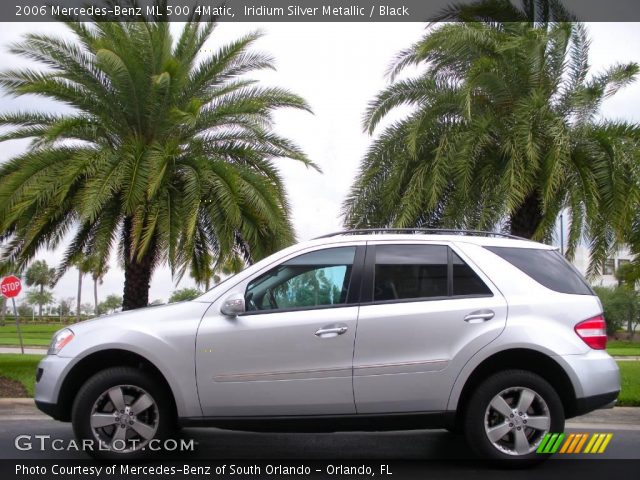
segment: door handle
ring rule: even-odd
[[[345,325],[333,325],[329,326],[326,326],[319,329],[315,332],[315,336],[322,338],[332,338],[345,333],[349,328]]]
[[[493,318],[495,314],[493,310],[479,310],[470,313],[464,317],[464,320],[469,323],[479,323],[487,321]]]

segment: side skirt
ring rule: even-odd
[[[351,431],[385,431],[450,428],[455,424],[455,411],[438,411],[436,412],[421,412],[378,414],[333,415],[301,416],[256,416],[234,417],[183,417],[179,419],[179,425],[183,427],[213,427],[230,430],[261,432],[328,432]]]

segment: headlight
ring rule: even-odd
[[[70,329],[66,328],[59,331],[54,335],[48,350],[47,353],[49,355],[57,355],[62,349],[66,345],[75,337],[74,333]]]

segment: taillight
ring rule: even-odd
[[[607,339],[606,330],[606,323],[603,315],[598,315],[598,316],[585,320],[575,326],[575,331],[580,338],[590,347],[594,349],[602,350],[606,348]]]

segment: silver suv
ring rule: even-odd
[[[552,247],[514,237],[483,232],[359,230],[333,234],[287,248],[255,264],[192,301],[126,312],[77,324],[56,332],[48,353],[37,368],[36,403],[42,411],[61,421],[72,421],[76,437],[98,446],[92,455],[123,459],[142,454],[148,442],[169,436],[174,427],[204,425],[250,431],[301,431],[390,430],[440,428],[464,432],[471,446],[483,457],[529,463],[545,457],[535,453],[545,434],[563,432],[565,419],[614,404],[621,386],[616,362],[605,352],[606,334],[601,303],[579,273]]]

